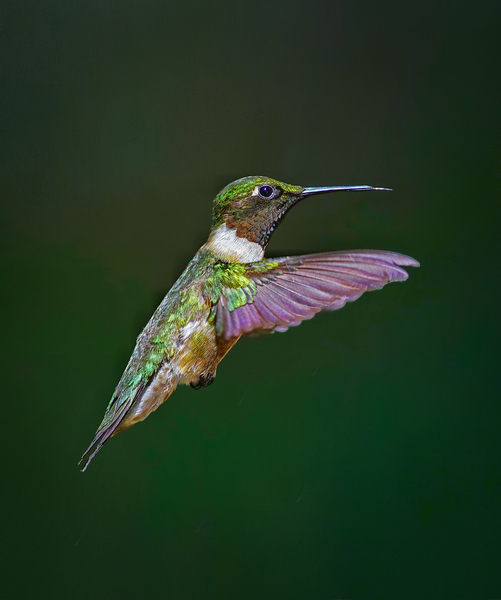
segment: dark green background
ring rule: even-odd
[[[499,2],[332,2],[316,0],[263,2],[131,1],[43,1],[2,4],[1,156],[3,329],[1,598],[139,599],[333,599],[501,598],[501,467],[499,373],[500,101]],[[356,248],[398,250],[422,261],[407,282],[366,296],[338,313],[323,314],[285,334],[241,341],[222,363],[214,386],[198,392],[183,387],[150,419],[108,443],[84,475],[77,468],[77,459],[90,441],[142,327],[208,233],[212,198],[226,182],[249,174],[264,174],[302,185],[372,184],[394,187],[392,194],[322,196],[294,208],[271,241],[269,255]]]

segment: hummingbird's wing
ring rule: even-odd
[[[218,335],[226,339],[234,338],[243,334],[258,333],[265,331],[284,331],[290,326],[297,325],[322,310],[335,310],[360,297],[364,292],[379,289],[389,282],[406,280],[409,276],[402,266],[416,267],[420,264],[410,257],[392,252],[369,250],[355,250],[307,255],[267,260],[246,265],[244,272],[233,278],[228,276],[217,305],[216,328]]]

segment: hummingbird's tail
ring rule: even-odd
[[[103,420],[96,433],[92,442],[83,455],[79,463],[86,461],[81,471],[85,471],[92,460],[109,438],[127,429],[136,423],[144,419],[161,405],[171,394],[177,386],[180,377],[174,372],[171,364],[165,363],[149,381],[143,381],[131,387],[119,385],[107,409]]]
[[[118,410],[106,415],[98,429],[92,442],[82,456],[78,464],[80,465],[85,459],[85,464],[81,470],[84,472],[90,463],[108,439],[118,432],[117,430],[132,405],[128,403],[124,403]]]
[[[122,385],[123,377],[110,400],[103,419],[97,430],[93,440],[78,463],[80,465],[84,460],[86,461],[81,471],[85,471],[92,460],[108,439],[120,431],[127,429],[129,425],[124,426],[128,414],[131,410],[143,396],[148,387],[148,383],[140,380],[133,386]]]

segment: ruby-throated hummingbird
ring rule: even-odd
[[[267,177],[254,176],[240,179],[228,185],[216,196],[213,206],[212,228],[208,240],[196,254],[155,312],[138,339],[134,351],[109,403],[102,421],[91,444],[83,456],[85,470],[95,455],[109,438],[143,420],[166,400],[180,383],[189,384],[196,389],[210,385],[214,380],[218,364],[242,335],[286,330],[322,310],[335,310],[360,297],[364,292],[379,289],[389,282],[406,280],[408,275],[402,266],[416,267],[420,264],[410,257],[397,253],[375,250],[341,251],[265,260],[264,253],[271,235],[288,210],[298,202],[310,196],[329,192],[387,190],[369,186],[302,187],[283,183]]]

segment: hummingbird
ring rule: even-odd
[[[138,338],[132,355],[108,405],[92,442],[82,457],[84,471],[107,440],[143,420],[169,398],[179,384],[188,384],[197,389],[208,386],[214,381],[218,364],[243,335],[285,331],[323,310],[336,310],[360,297],[364,292],[380,289],[387,283],[406,280],[409,276],[403,267],[418,267],[419,263],[412,258],[398,253],[378,250],[358,250],[330,252],[278,258],[264,258],[270,237],[287,212],[300,201],[321,194],[339,192],[392,191],[386,188],[363,185],[355,186],[305,187],[288,184],[263,176],[250,176],[234,181],[221,190],[214,199],[211,231],[207,241],[198,251],[163,300]]]

